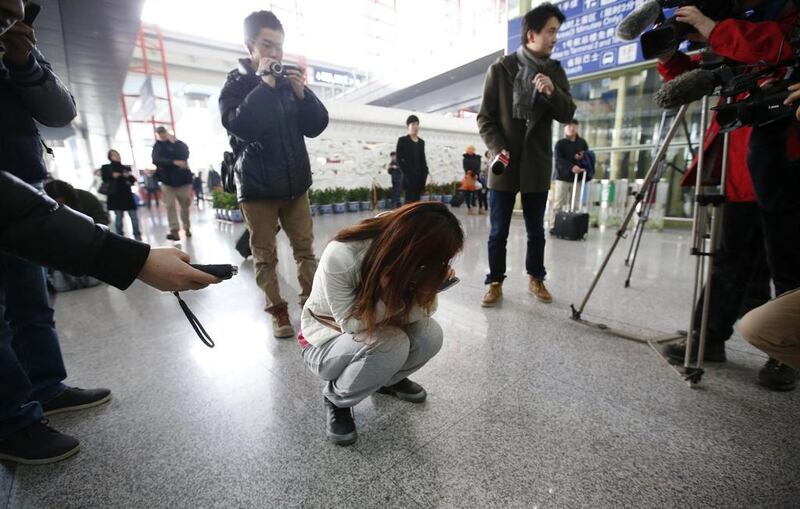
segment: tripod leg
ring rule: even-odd
[[[657,190],[658,182],[656,182],[651,188],[643,208],[643,213],[639,220],[636,233],[632,243],[633,251],[633,257],[630,262],[628,276],[625,282],[625,286],[626,288],[630,287],[630,282],[635,266],[635,265],[645,228],[648,221]]]
[[[663,143],[659,149],[644,179],[643,188],[637,195],[635,201],[629,209],[618,231],[614,241],[601,266],[594,278],[579,308],[572,307],[572,319],[581,320],[581,315],[596,287],[615,250],[624,234],[635,212],[637,207],[647,193],[659,169],[660,163],[665,157],[670,144],[674,137],[688,109],[688,105],[683,105],[679,109]]]

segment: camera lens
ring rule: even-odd
[[[274,62],[270,65],[269,69],[270,73],[274,76],[279,76],[283,74],[283,65],[279,62]]]

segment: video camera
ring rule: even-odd
[[[677,21],[675,16],[667,18],[664,10],[690,6],[696,7],[708,17],[717,21],[735,17],[744,13],[740,0],[647,0],[625,18],[617,28],[617,35],[623,40],[633,40],[640,38],[643,55],[646,59],[650,59],[669,56],[677,50],[686,37],[696,31],[691,25]],[[654,25],[654,29],[647,31]]]
[[[675,15],[667,19],[662,11],[660,16],[656,21],[657,27],[652,30],[641,35],[640,40],[644,58],[650,59],[675,52],[688,35],[696,32],[695,28],[688,24],[677,21]],[[695,6],[708,17],[716,21],[735,17],[740,11],[739,0],[701,0],[697,1],[685,0],[658,0],[662,9],[669,9],[690,6]]]
[[[297,71],[303,74],[303,68],[299,66],[291,64],[287,64],[279,62],[273,62],[266,71],[263,71],[256,74],[260,76],[271,75],[275,77],[286,77],[289,71]]]

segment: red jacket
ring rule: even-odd
[[[755,23],[741,20],[729,19],[719,22],[711,32],[708,42],[712,51],[719,55],[741,63],[752,64],[763,62],[776,62],[791,58],[794,54],[790,41],[791,32],[798,19],[798,11],[793,7],[788,7],[778,20]],[[730,136],[728,158],[729,162],[726,186],[726,198],[732,202],[752,202],[756,199],[747,163],[747,155],[752,127],[744,127],[732,132]],[[721,174],[721,157],[713,158],[715,143],[722,143],[719,125],[716,121],[716,114],[713,113],[711,122],[705,136],[704,149],[706,164],[713,169],[712,176],[718,180]],[[666,81],[698,66],[699,56],[689,57],[682,53],[676,53],[670,60],[664,63],[658,62],[657,70]],[[683,186],[692,186],[695,182],[696,159],[692,163],[682,182]],[[800,139],[790,137],[790,146],[786,149],[792,159],[800,155]],[[746,98],[748,93],[735,97],[736,101]]]

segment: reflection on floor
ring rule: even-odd
[[[67,461],[46,467],[0,467],[0,508],[91,507],[637,507],[797,507],[800,494],[799,392],[777,395],[753,383],[765,357],[737,337],[729,342],[727,364],[709,369],[700,389],[689,390],[648,347],[608,336],[568,320],[570,304],[580,300],[614,233],[592,230],[588,242],[548,241],[547,264],[554,304],[542,305],[526,292],[523,221],[514,219],[508,253],[510,271],[501,308],[479,308],[486,266],[487,219],[460,211],[469,240],[456,266],[462,283],[442,295],[437,317],[446,331],[443,351],[414,378],[428,389],[428,402],[418,406],[376,395],[355,408],[360,437],[355,447],[339,448],[325,441],[320,385],[304,368],[295,342],[273,340],[250,260],[241,264],[240,276],[217,287],[183,296],[218,343],[214,350],[204,347],[185,320],[173,296],[156,292],[138,283],[125,293],[104,286],[58,296],[56,302],[58,327],[72,385],[111,387],[115,397],[109,405],[79,413],[53,416],[52,425],[82,439],[82,453]],[[587,309],[587,313],[650,335],[687,327],[691,274],[686,232],[665,232],[646,235],[631,288],[624,290],[626,244],[622,246]],[[242,263],[233,246],[242,226],[221,225],[206,210],[194,212],[193,238],[181,243],[199,263]],[[316,218],[317,254],[336,230],[367,213]],[[280,234],[280,269],[287,297],[297,292],[296,272],[285,236]],[[165,219],[142,210],[146,241],[164,245]],[[298,308],[294,301],[290,309],[296,323]]]

